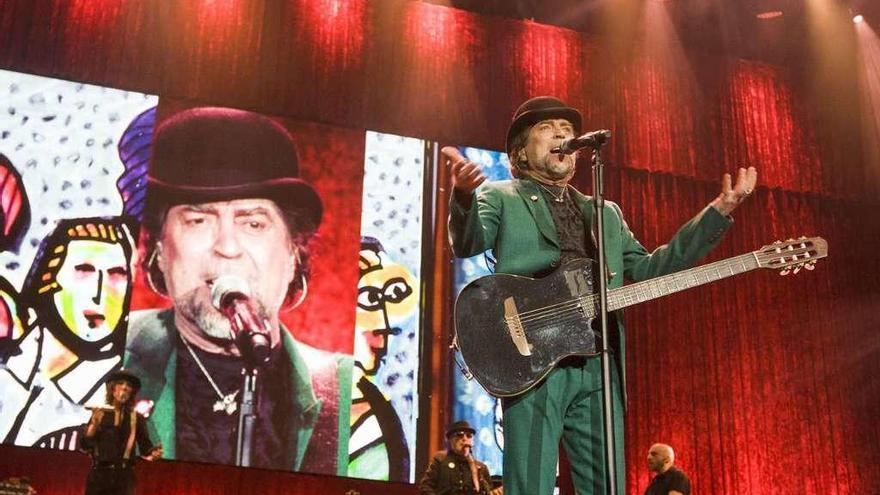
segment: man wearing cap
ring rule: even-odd
[[[135,481],[133,467],[136,447],[144,459],[150,461],[163,457],[161,444],[154,446],[150,439],[144,418],[133,410],[134,399],[141,385],[138,377],[125,370],[120,370],[110,374],[106,384],[106,407],[93,408],[93,413],[86,427],[81,444],[92,455],[92,468],[87,478],[86,495],[133,495]]]
[[[454,255],[465,258],[492,249],[497,262],[494,271],[533,277],[545,276],[567,261],[577,258],[596,258],[592,200],[568,184],[575,171],[575,156],[550,152],[564,141],[582,133],[582,114],[557,98],[544,96],[530,99],[517,108],[507,134],[506,149],[516,180],[486,183],[476,195],[475,190],[486,180],[477,165],[460,159],[451,164],[453,191],[450,207],[449,232]],[[601,397],[601,365],[596,357],[572,357],[564,359],[539,385],[518,396],[503,399],[504,453],[504,486],[508,495],[543,495],[553,492],[560,437],[570,459],[575,489],[581,493],[605,493],[605,476]],[[755,168],[739,168],[735,186],[727,173],[723,176],[720,194],[676,233],[669,243],[649,253],[636,239],[623,219],[619,206],[607,200],[604,207],[604,231],[609,288],[621,287],[625,278],[636,282],[685,269],[707,254],[720,240],[732,221],[729,215],[754,189],[757,176]],[[612,343],[614,415],[618,492],[624,493],[623,426],[625,338],[622,324],[615,318]]]
[[[298,176],[298,159],[293,139],[281,125],[262,115],[225,108],[197,108],[180,112],[159,125],[155,133],[143,227],[147,255],[144,268],[152,289],[172,300],[173,308],[133,315],[126,350],[126,366],[138,372],[144,381],[143,395],[155,401],[148,427],[162,440],[168,458],[229,464],[236,463],[237,432],[244,362],[227,317],[212,305],[211,289],[218,278],[233,276],[246,284],[250,303],[259,320],[267,322],[269,361],[258,369],[257,416],[251,461],[252,466],[342,475],[346,471],[352,358],[314,349],[296,341],[279,320],[279,312],[294,307],[306,294],[308,269],[308,243],[321,223],[322,203],[315,190]]]
[[[494,495],[502,493],[500,489],[492,491],[489,471],[487,466],[473,457],[474,436],[476,432],[467,421],[458,421],[451,424],[446,431],[447,450],[438,452],[434,454],[419,484],[420,494],[425,495],[450,495],[471,494]]]

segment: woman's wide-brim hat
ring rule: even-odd
[[[135,394],[141,389],[141,381],[136,375],[124,369],[120,369],[111,373],[106,380],[107,385],[117,382],[122,381],[128,382],[133,389]]]
[[[236,109],[215,107],[199,107],[176,113],[156,128],[148,177],[147,206],[152,209],[184,204],[193,204],[240,199],[263,198],[272,200],[283,210],[300,212],[315,230],[321,222],[323,206],[319,196],[311,185],[299,177],[298,153],[293,139],[284,127],[268,117],[255,113]]]
[[[521,104],[515,112],[507,133],[506,147],[507,154],[511,153],[511,146],[513,141],[519,133],[541,121],[549,119],[567,119],[573,126],[577,135],[581,134],[582,122],[582,115],[577,109],[570,107],[558,98],[550,96],[541,96],[532,98]]]

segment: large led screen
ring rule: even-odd
[[[424,144],[422,140],[290,120],[276,116],[33,76],[0,71],[0,88],[6,92],[0,114],[0,250],[0,439],[7,444],[74,450],[90,407],[105,403],[104,377],[123,366],[141,377],[138,409],[146,415],[152,440],[163,443],[165,458],[236,465],[243,442],[250,446],[249,466],[396,481],[413,481],[416,437],[423,236]],[[268,346],[257,356],[254,336],[237,328],[224,297],[233,293],[258,323]],[[239,420],[248,390],[258,419],[248,442],[239,438]],[[241,370],[253,368],[252,388],[247,388]]]

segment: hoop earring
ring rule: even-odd
[[[153,264],[157,261],[158,255],[159,250],[161,245],[157,243],[156,247],[152,251],[148,259],[146,272],[145,277],[147,284],[154,293],[165,296],[165,293],[159,290],[153,280],[152,275],[152,270]]]
[[[307,280],[304,274],[300,272],[300,277],[302,285],[302,289],[300,295],[295,303],[286,310],[291,310],[295,309],[301,305],[304,301],[308,293],[308,285]]]
[[[301,281],[301,286],[302,288],[299,296],[294,304],[285,304],[281,309],[282,312],[292,311],[301,305],[304,301],[308,293],[308,284],[304,272],[300,269],[301,265],[301,260],[298,248],[294,248],[294,253],[293,253],[296,269],[300,272],[299,276]]]

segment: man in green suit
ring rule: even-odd
[[[167,458],[230,464],[235,463],[243,370],[255,365],[247,360],[249,352],[212,296],[212,288],[220,277],[236,277],[245,287],[255,320],[263,324],[255,332],[267,345],[268,362],[257,362],[256,422],[251,459],[252,466],[342,475],[347,471],[352,358],[318,350],[297,342],[280,321],[279,313],[303,298],[308,270],[308,243],[321,221],[322,203],[312,186],[298,177],[298,158],[293,140],[283,127],[265,116],[228,108],[195,108],[175,114],[157,127],[153,145],[144,222],[146,251],[145,270],[152,289],[172,300],[172,309],[133,313],[126,344],[125,367],[143,378],[142,396],[156,402],[148,421],[149,434],[160,439]]]
[[[581,114],[555,97],[543,96],[528,100],[516,110],[507,134],[507,151],[516,180],[486,183],[476,195],[475,191],[486,180],[477,165],[460,159],[451,164],[453,187],[449,223],[450,239],[455,256],[469,257],[491,249],[496,259],[495,272],[535,277],[545,275],[572,258],[594,258],[595,237],[592,200],[568,184],[575,171],[575,156],[550,152],[563,142],[581,134]],[[602,422],[600,358],[573,357],[564,359],[539,385],[518,396],[503,399],[504,453],[504,487],[506,495],[545,495],[553,492],[560,437],[571,462],[573,479],[577,493],[605,494],[606,481]],[[629,230],[619,207],[608,200],[604,208],[604,234],[609,288],[620,287],[625,279],[639,281],[685,269],[707,254],[720,240],[732,221],[728,215],[754,190],[757,177],[754,167],[739,169],[735,186],[727,173],[722,180],[721,194],[677,232],[669,243],[649,253]],[[617,338],[611,345],[615,352],[612,379],[618,493],[624,493],[623,425],[625,341],[623,325],[615,322]]]

